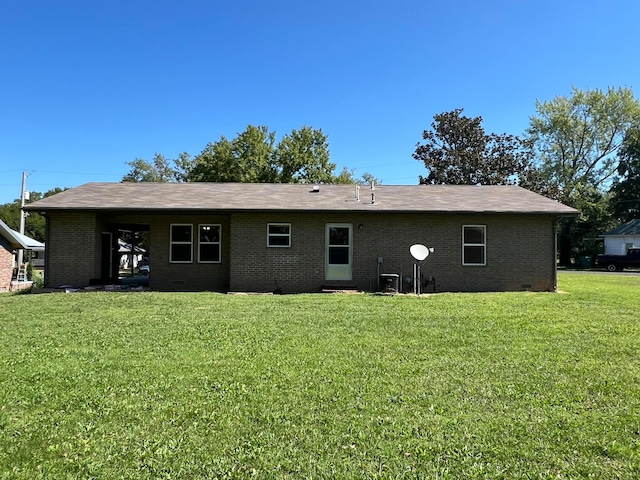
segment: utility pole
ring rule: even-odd
[[[22,177],[21,201],[20,212],[20,218],[19,233],[24,235],[25,225],[25,216],[24,207],[27,196],[26,186],[27,172],[23,172]],[[23,257],[24,253],[23,249],[19,249],[18,252],[17,262],[18,270],[20,269],[23,262]]]

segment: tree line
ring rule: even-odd
[[[559,246],[561,263],[568,264],[571,258],[598,253],[597,236],[622,223],[640,217],[640,104],[629,87],[583,90],[573,87],[570,95],[536,102],[536,112],[529,120],[529,126],[522,135],[485,132],[482,117],[467,117],[461,108],[434,115],[430,127],[422,132],[422,141],[416,144],[413,158],[424,164],[426,172],[416,180],[421,184],[516,184],[579,209],[579,218],[562,220],[560,227]],[[130,169],[121,180],[127,182],[251,182],[300,183],[380,183],[379,179],[367,172],[358,178],[346,167],[336,173],[336,164],[330,161],[328,138],[320,129],[304,126],[278,139],[268,127],[250,125],[231,140],[222,135],[218,141],[208,143],[200,153],[192,156],[185,151],[172,160],[157,152],[151,161],[139,158],[126,162]],[[19,199],[12,203],[0,206],[0,217],[14,229],[19,223]],[[27,224],[26,234],[41,241],[44,237],[44,221],[33,213]],[[43,194],[32,192],[32,201],[61,190],[55,189]]]
[[[560,225],[559,250],[561,264],[569,264],[571,258],[598,253],[597,237],[621,223],[640,217],[640,104],[630,88],[610,88],[606,91],[573,89],[570,96],[559,96],[550,101],[536,102],[536,114],[530,118],[530,125],[522,136],[488,133],[483,130],[481,117],[469,118],[459,109],[436,115],[430,129],[423,132],[423,143],[418,143],[413,157],[425,165],[428,175],[420,177],[420,184],[517,184],[580,210],[580,218],[563,220]]]
[[[341,172],[335,173],[336,165],[330,161],[328,138],[321,130],[306,126],[285,135],[276,142],[276,133],[271,131],[265,126],[248,125],[246,129],[230,140],[223,136],[217,141],[208,143],[202,151],[193,157],[188,152],[183,152],[175,159],[169,159],[157,152],[152,161],[138,158],[126,163],[132,168],[123,178],[123,182],[230,182],[253,183],[344,183],[369,182],[376,179],[372,174],[366,173],[360,178],[355,178],[354,171],[344,167]]]
[[[41,215],[35,212],[29,212],[25,222],[25,229],[24,234],[29,237],[44,243],[45,237],[45,218]],[[0,205],[0,220],[4,221],[9,227],[16,231],[19,231],[20,219],[20,209],[21,199],[18,198],[12,202]],[[29,197],[29,202],[33,202],[64,191],[65,189],[57,187],[44,193],[31,191]]]

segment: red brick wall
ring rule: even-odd
[[[0,247],[0,291],[9,291],[10,289],[13,272],[13,254],[1,246]]]

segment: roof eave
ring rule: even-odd
[[[398,208],[394,209],[385,209],[372,207],[374,208],[294,208],[290,207],[234,208],[174,207],[175,208],[159,207],[155,208],[149,207],[52,207],[33,209],[28,209],[45,215],[51,212],[72,212],[115,213],[146,213],[150,214],[157,213],[162,214],[179,213],[217,213],[221,214],[242,213],[252,213],[256,212],[263,213],[277,212],[294,213],[347,213],[414,214],[440,214],[493,215],[545,215],[561,217],[575,217],[579,215],[578,211],[573,212],[540,210],[498,210],[494,209],[480,210],[462,209],[458,210],[448,209],[431,209],[427,210]]]

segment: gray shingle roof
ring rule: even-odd
[[[517,186],[405,185],[397,186],[385,185],[376,185],[374,192],[367,186],[360,186],[360,202],[355,199],[355,185],[320,185],[317,192],[313,192],[313,185],[301,184],[184,183],[88,183],[30,204],[25,208],[36,211],[72,210],[169,211],[328,211],[395,212],[472,213],[534,213],[560,215],[577,215],[577,210]],[[375,203],[371,203],[371,194],[375,192]]]
[[[640,219],[634,219],[624,224],[619,226],[612,230],[601,235],[602,236],[631,236],[640,235]]]

